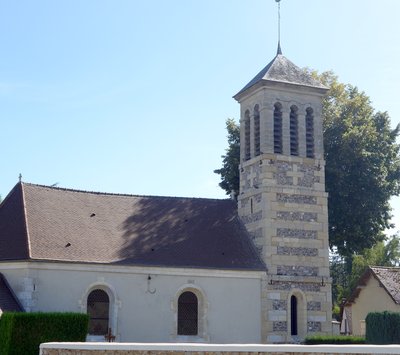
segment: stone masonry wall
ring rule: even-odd
[[[265,283],[262,299],[263,311],[263,340],[269,343],[291,342],[290,297],[295,294],[299,303],[299,308],[304,310],[299,316],[300,339],[307,334],[325,333],[329,335],[331,331],[330,324],[330,283],[329,272],[327,227],[328,223],[327,208],[327,196],[324,185],[324,161],[292,157],[288,158],[271,154],[264,154],[255,159],[242,164],[241,173],[241,189],[243,193],[239,195],[239,213],[259,254],[266,262],[268,279]]]

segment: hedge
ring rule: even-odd
[[[89,318],[87,314],[73,313],[37,313],[7,312],[2,314],[0,321],[0,355],[37,355],[39,352],[39,344],[46,342],[51,342],[56,341],[60,342],[85,341],[88,329]]]
[[[309,336],[305,338],[304,343],[305,344],[309,345],[326,344],[365,344],[365,339],[361,337],[349,336],[332,336],[317,335],[313,336]]]
[[[367,343],[372,344],[400,344],[400,313],[390,312],[386,311],[384,312],[372,312],[368,314],[365,320],[366,322],[366,339]]]

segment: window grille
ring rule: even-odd
[[[295,106],[291,106],[290,111],[290,154],[296,156],[298,155],[298,113],[297,115],[298,108]]]
[[[274,106],[274,153],[282,154],[282,107],[280,103],[276,103]]]
[[[245,113],[245,160],[249,160],[250,158],[250,112],[247,110]]]
[[[260,154],[260,119],[259,106],[257,105],[255,105],[254,110],[254,154],[255,156],[259,156]]]
[[[94,289],[89,295],[87,301],[87,312],[89,316],[89,334],[94,335],[103,335],[107,334],[109,326],[109,298],[107,293],[103,290],[99,289]]]
[[[310,158],[314,158],[314,122],[313,109],[311,108],[307,108],[306,113],[306,156]]]
[[[177,331],[178,335],[198,335],[198,300],[196,295],[192,292],[187,291],[181,294],[178,299],[178,327]]]

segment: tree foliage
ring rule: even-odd
[[[338,255],[332,255],[330,264],[330,268],[333,285],[332,290],[334,303],[340,304],[343,298],[347,298],[355,287],[359,279],[367,268],[369,266],[386,266],[390,267],[399,266],[400,258],[400,240],[398,235],[393,235],[384,242],[378,242],[371,248],[364,249],[361,253],[355,254],[351,257],[351,261],[349,258],[344,258]]]
[[[223,167],[218,169],[213,172],[221,175],[221,181],[219,185],[222,189],[226,191],[226,194],[234,194],[235,198],[239,192],[239,173],[240,151],[240,128],[238,124],[232,119],[226,119],[226,127],[228,134],[227,136],[228,140],[228,147],[226,150],[226,154],[222,156],[223,160]]]
[[[399,261],[400,253],[399,245],[400,241],[397,236],[392,236],[386,243],[382,242],[378,242],[374,247],[366,249],[360,254],[355,254],[352,259],[351,274],[349,280],[349,289],[352,290],[356,285],[359,279],[368,266],[386,266],[390,267],[397,266]]]
[[[324,143],[326,166],[326,188],[329,195],[328,203],[329,211],[329,239],[331,247],[336,247],[341,255],[350,256],[354,253],[359,253],[366,248],[370,248],[384,239],[384,230],[390,227],[390,208],[389,201],[390,197],[399,193],[400,166],[399,157],[399,146],[396,142],[399,132],[399,126],[391,130],[389,115],[385,112],[375,112],[368,97],[354,86],[341,84],[331,72],[327,72],[318,76],[321,82],[330,87],[329,91],[323,102],[324,132]]]

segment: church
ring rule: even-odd
[[[233,97],[240,105],[240,190],[237,201],[210,199],[128,195],[83,191],[19,182],[0,205],[0,313],[9,311],[42,312],[84,312],[90,315],[88,341],[104,341],[107,333],[120,342],[296,343],[308,335],[331,334],[331,280],[329,272],[328,214],[325,188],[322,125],[322,100],[328,89],[286,58],[278,45],[278,52],[271,62]]]

